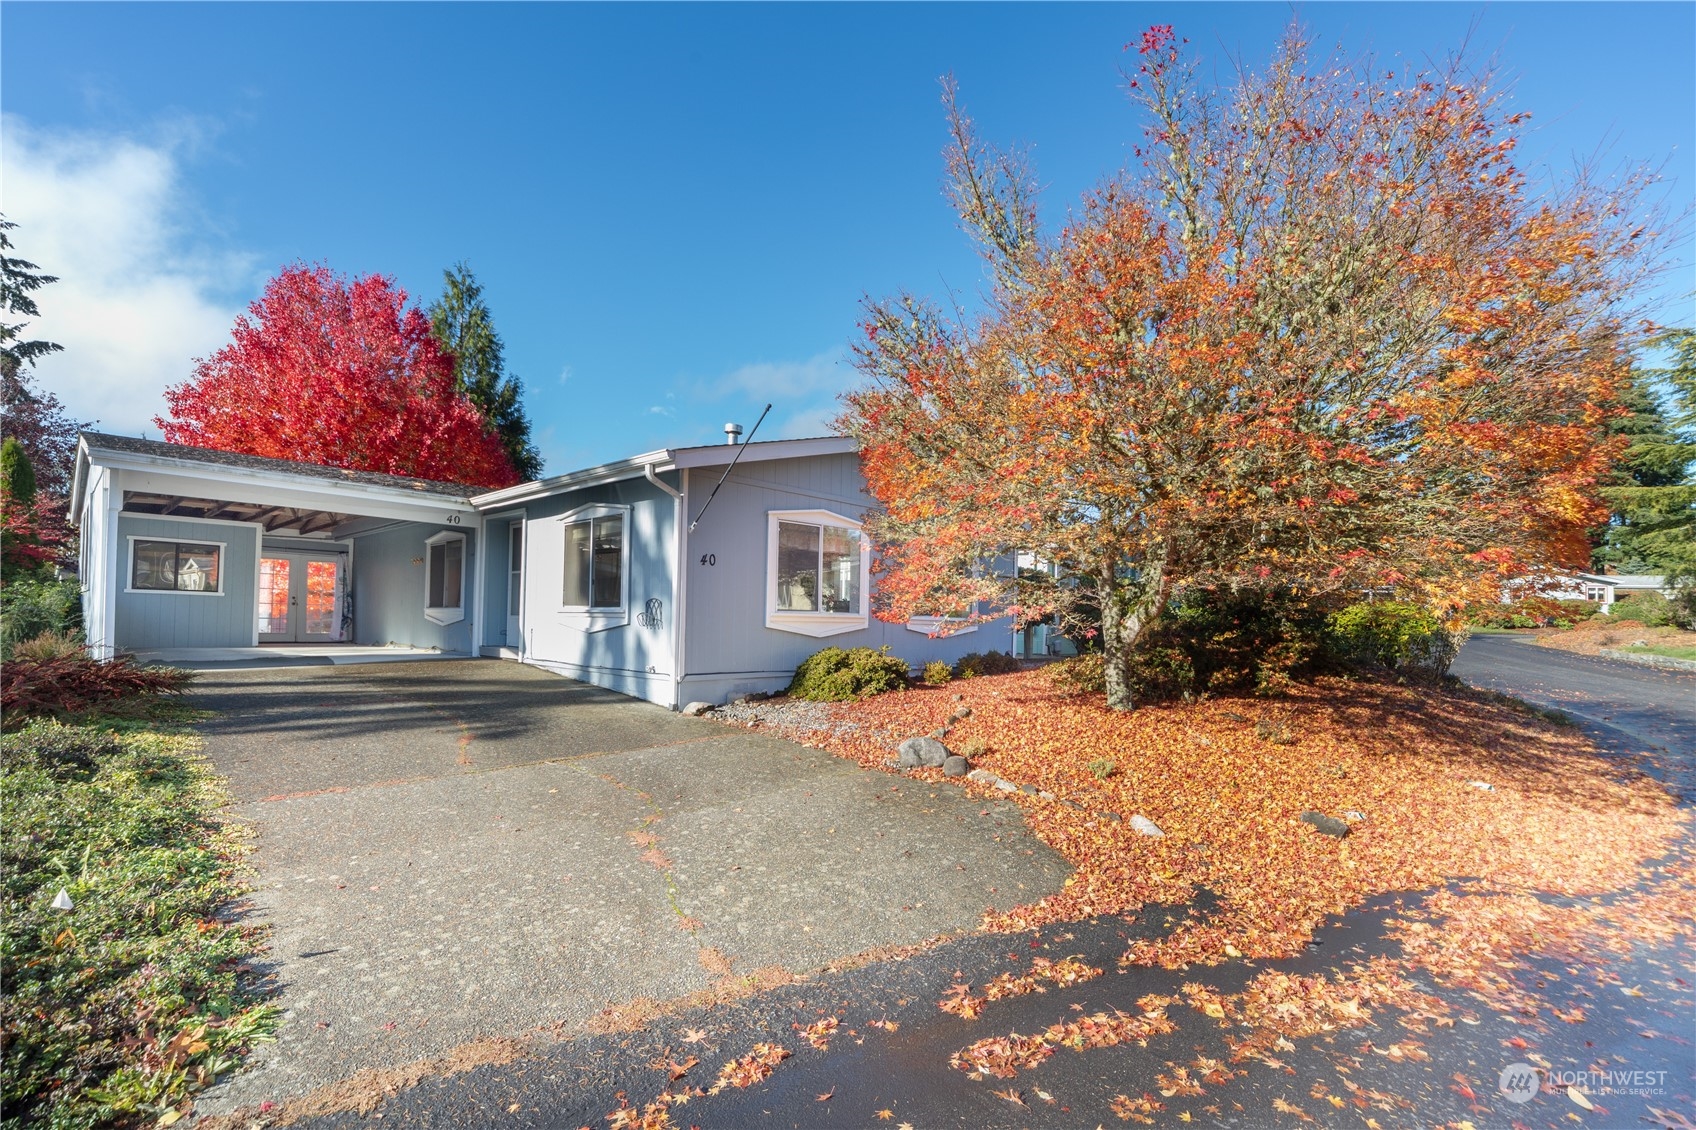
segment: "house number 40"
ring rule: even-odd
[[[704,566],[716,566],[716,554],[706,553],[701,556],[700,560],[700,564]]]

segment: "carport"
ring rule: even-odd
[[[355,647],[472,654],[479,518],[469,499],[477,488],[86,432],[78,446],[70,516],[80,529],[85,626],[91,650],[104,658],[124,651],[194,664],[265,657],[228,655],[229,651],[271,645],[312,651],[325,662],[348,658]]]

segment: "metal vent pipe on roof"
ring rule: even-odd
[[[737,444],[740,440],[743,430],[742,426],[738,423],[731,422],[725,424],[723,430],[726,435],[726,443],[732,445]]]

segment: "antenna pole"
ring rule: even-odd
[[[739,445],[739,449],[710,494],[706,502],[688,528],[688,532],[692,533],[712,503],[717,494],[740,458],[748,443],[752,442],[754,435],[773,405],[768,403],[745,440]]]

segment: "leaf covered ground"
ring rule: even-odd
[[[1254,1058],[1278,1066],[1291,1041],[1395,1018],[1407,1037],[1372,1051],[1393,1061],[1421,1059],[1423,1035],[1494,1009],[1532,1032],[1585,1021],[1582,1007],[1560,1008],[1542,992],[1531,958],[1563,961],[1573,975],[1613,991],[1608,962],[1642,944],[1689,943],[1696,919],[1696,874],[1688,838],[1690,816],[1654,779],[1598,754],[1580,732],[1499,696],[1338,679],[1322,680],[1276,700],[1220,699],[1111,713],[1098,696],[1064,696],[1038,671],[910,690],[832,707],[832,726],[788,735],[887,772],[898,741],[945,727],[949,747],[976,751],[972,763],[1031,791],[1008,792],[961,778],[947,784],[1019,802],[1032,829],[1076,868],[1062,892],[985,918],[987,930],[1014,931],[1113,914],[1133,917],[1147,905],[1193,906],[1174,931],[1129,947],[1119,964],[1194,970],[1182,997],[1139,1001],[1142,1013],[1075,1017],[1034,1034],[1006,1033],[961,1043],[953,1065],[985,1081],[1022,1075],[1065,1046],[1081,1051],[1168,1029],[1169,1008],[1230,1029],[1231,1063]],[[1400,951],[1309,978],[1267,970],[1241,991],[1221,992],[1206,984],[1206,966],[1234,959],[1286,959],[1303,951],[1325,919],[1395,892],[1413,892],[1390,926]],[[1205,1063],[1125,1099],[1113,1113],[1131,1122],[1153,1121],[1162,1101],[1207,1085]],[[957,984],[937,1004],[970,1021],[1019,978],[982,985]],[[1310,810],[1345,820],[1350,834],[1334,839],[1300,820]],[[1152,819],[1164,836],[1139,835],[1131,817]],[[1360,1105],[1361,1096],[1330,1097],[1331,1106]],[[1043,964],[1026,977],[1035,984],[1053,971]],[[908,771],[941,784],[940,769]],[[1450,992],[1433,996],[1425,979]]]

